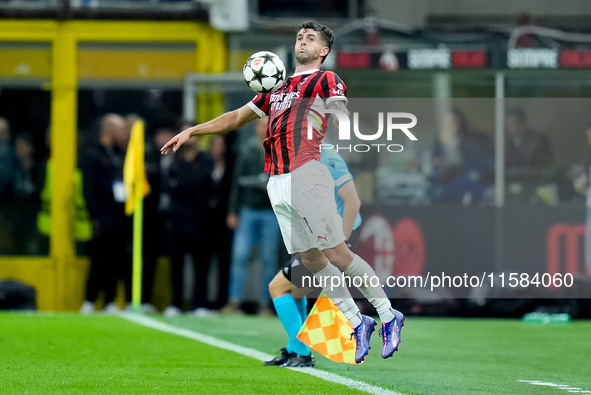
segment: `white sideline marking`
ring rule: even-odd
[[[231,330],[218,330],[217,333],[219,335],[232,335],[253,336],[260,336],[260,333],[257,331],[250,330],[252,331],[245,330],[243,331]]]
[[[553,387],[559,389],[568,391],[570,393],[587,394],[591,394],[591,390],[585,390],[577,387],[549,382],[534,380],[518,380],[519,382],[523,382],[528,383],[534,385],[546,386]]]
[[[119,316],[130,321],[149,328],[195,340],[208,345],[238,353],[258,360],[263,361],[273,358],[272,355],[250,348],[237,345],[214,337],[189,330],[172,326],[150,318],[145,316],[132,313],[122,313]],[[288,368],[288,369],[304,373],[332,382],[372,394],[381,395],[402,395],[400,393],[370,384],[344,377],[328,372],[316,369],[308,368]]]

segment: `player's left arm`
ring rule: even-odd
[[[347,241],[351,235],[358,214],[361,206],[361,202],[358,196],[355,186],[354,181],[350,180],[340,187],[337,193],[344,200],[343,221],[343,230]]]
[[[345,114],[348,118],[350,115],[346,105],[346,100],[333,100],[326,106],[330,109],[338,110]],[[331,115],[333,123],[337,128],[339,127],[339,123],[338,119],[335,115]]]
[[[321,96],[325,101],[328,109],[337,110],[343,113],[349,118],[349,112],[347,108],[347,87],[337,74],[331,71],[328,71],[324,73],[321,83],[322,89]],[[339,124],[338,118],[334,115],[332,115],[332,119],[335,126],[338,128]]]

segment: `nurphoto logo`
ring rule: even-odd
[[[360,131],[359,124],[359,112],[353,112],[353,122],[349,119],[349,115],[344,111],[336,109],[320,109],[308,108],[306,114],[316,121],[317,126],[312,122],[308,121],[307,137],[309,140],[313,139],[314,128],[328,130],[328,124],[327,120],[330,115],[335,116],[338,122],[338,134],[339,144],[321,144],[319,149],[330,149],[343,150],[351,152],[367,152],[371,150],[377,150],[384,149],[390,152],[401,152],[404,147],[399,144],[386,144],[382,143],[364,144],[342,144],[350,141],[352,136],[351,129],[352,124],[353,133],[357,139],[365,141],[375,141],[381,138],[385,128],[387,141],[391,142],[394,131],[401,131],[412,141],[418,140],[414,134],[409,130],[417,125],[417,119],[414,114],[405,112],[378,112],[378,131],[372,134],[365,134]],[[404,123],[399,122],[402,119],[409,121]]]

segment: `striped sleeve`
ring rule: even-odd
[[[269,114],[270,94],[264,94],[260,93],[255,96],[251,101],[246,104],[261,118]]]
[[[337,74],[331,71],[324,72],[324,77],[321,82],[322,90],[322,95],[327,105],[331,102],[335,100],[342,100],[347,101],[346,94],[347,89],[344,83]]]

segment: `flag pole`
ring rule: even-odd
[[[143,199],[150,191],[144,166],[144,125],[142,121],[138,119],[132,126],[130,141],[125,158],[124,169],[124,181],[127,193],[127,199],[125,203],[125,212],[128,216],[133,214],[132,271],[132,301],[133,311],[137,313],[141,312],[140,308],[142,296],[142,263],[143,250],[142,246],[143,228]]]
[[[135,200],[134,204],[135,208],[133,216],[133,254],[132,299],[133,311],[140,314],[140,309],[142,294],[142,269],[143,263],[142,259],[143,251],[142,247],[143,231],[143,182],[141,178],[135,181],[135,192],[134,196]]]

